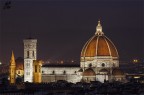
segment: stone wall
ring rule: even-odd
[[[77,67],[42,67],[42,82],[54,82],[60,80],[65,80],[69,82],[75,83],[80,81],[82,78],[81,74],[80,76],[78,70],[81,68]]]

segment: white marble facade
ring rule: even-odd
[[[37,56],[37,39],[33,39],[30,38],[23,40],[24,44],[24,82],[33,82],[33,60],[36,60]]]
[[[102,32],[102,27],[100,23],[100,21],[98,21],[98,25],[96,27],[96,32],[94,36],[87,41],[82,50],[80,58],[80,67],[70,67],[72,66],[66,67],[68,66],[64,67],[52,66],[54,67],[48,66],[43,66],[42,69],[42,82],[54,82],[60,80],[66,80],[66,81],[74,83],[79,82],[85,80],[88,82],[93,81],[98,81],[102,82],[106,81],[110,81],[114,79],[116,80],[120,80],[124,79],[124,75],[123,72],[119,69],[119,57],[118,52],[112,41],[105,36],[103,30]],[[37,54],[36,46],[37,40],[35,39],[27,39],[25,40],[24,41],[24,82],[29,81],[27,82],[32,82],[33,74],[33,60],[36,60]],[[113,69],[116,68],[115,72],[113,72]]]
[[[42,82],[54,82],[60,80],[66,80],[66,81],[74,83],[79,82],[81,81],[82,77],[79,71],[80,69],[80,67],[42,67]]]

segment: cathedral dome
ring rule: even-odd
[[[87,41],[83,48],[81,53],[81,57],[88,57],[103,56],[107,56],[118,57],[118,53],[116,48],[112,41],[106,37],[102,31],[102,27],[100,23],[100,21],[98,21],[98,24],[96,28],[96,32],[94,36]]]
[[[83,73],[83,76],[95,76],[96,75],[93,69],[91,68],[86,69]]]

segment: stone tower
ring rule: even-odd
[[[29,39],[25,39],[23,40],[24,44],[24,82],[33,82],[33,60],[36,60],[37,58],[37,39],[27,38]]]
[[[10,66],[9,74],[10,80],[10,84],[14,84],[15,82],[15,72],[16,66],[15,59],[13,51],[12,52],[12,53],[10,61],[10,65],[9,68]]]
[[[36,83],[41,83],[42,82],[42,78],[41,71],[42,73],[41,68],[43,61],[41,60],[34,60],[34,62],[33,60],[34,65],[33,69],[34,67],[33,76],[34,74],[33,78],[33,82]]]

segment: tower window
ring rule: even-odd
[[[39,66],[39,72],[41,72],[41,66]]]
[[[20,74],[20,71],[18,71],[18,74]]]
[[[35,64],[35,72],[37,72],[37,66]]]
[[[27,63],[27,67],[31,66],[29,65],[31,64]]]
[[[27,56],[29,59],[29,51],[27,51]]]
[[[26,72],[26,75],[30,75],[30,72]]]
[[[34,50],[33,52],[33,58],[34,56]]]

